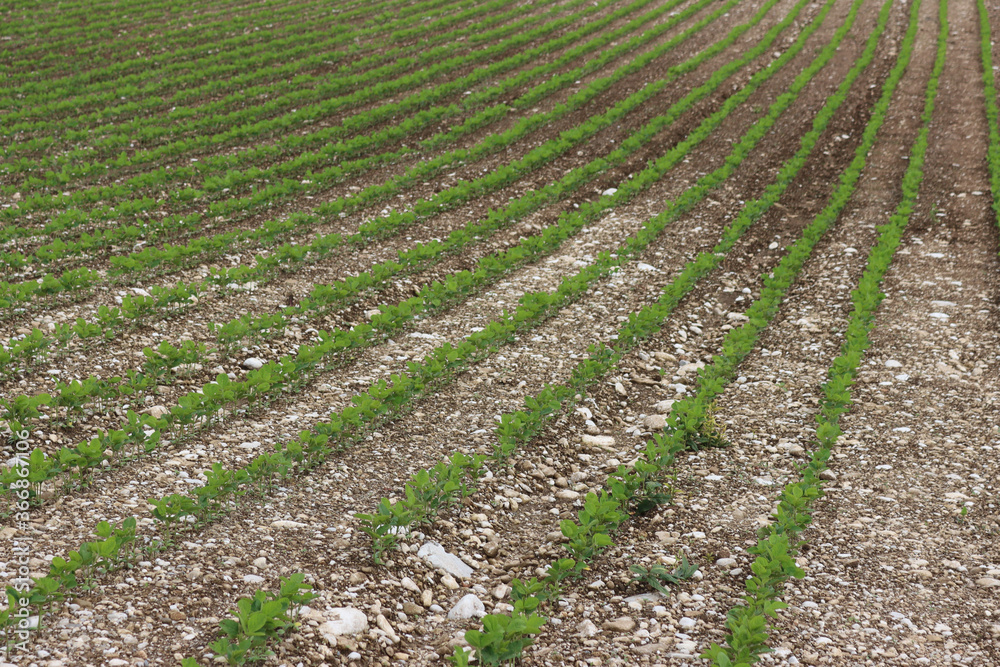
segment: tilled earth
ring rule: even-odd
[[[566,555],[560,526],[659,430],[672,402],[693,392],[699,367],[711,361],[788,247],[821,210],[854,153],[907,28],[910,4],[896,3],[878,50],[785,194],[678,306],[662,329],[626,356],[572,413],[559,416],[505,466],[492,465],[475,493],[433,523],[407,535],[381,566],[353,514],[372,511],[381,497],[399,498],[409,477],[456,451],[490,453],[496,417],[518,409],[547,384],[565,382],[592,342],[609,342],[629,314],[651,303],[697,253],[710,249],[745,202],[761,195],[865,46],[881,6],[867,1],[837,53],[726,182],[665,230],[643,253],[548,319],[482,359],[361,441],[261,498],[245,498],[223,517],[176,534],[173,542],[54,606],[26,653],[11,655],[17,665],[173,665],[189,655],[208,665],[209,645],[238,600],[295,572],[304,572],[318,595],[266,664],[307,665],[443,664],[482,614],[510,610],[510,582],[541,575],[552,560]],[[990,192],[977,8],[972,0],[951,0],[951,32],[918,205],[884,283],[885,294],[825,483],[796,561],[806,575],[787,584],[766,665],[1000,665],[1000,523],[995,483],[1000,435],[1000,240]],[[726,613],[745,595],[753,547],[785,484],[794,482],[815,445],[815,418],[830,365],[841,349],[852,296],[878,232],[898,203],[906,156],[916,135],[935,50],[937,3],[924,0],[915,50],[850,204],[816,248],[776,316],[715,406],[714,416],[729,445],[679,456],[671,503],[625,522],[608,548],[543,611],[548,620],[521,665],[696,665],[710,644],[724,642]],[[50,561],[89,540],[95,523],[137,516],[142,538],[159,536],[145,499],[190,491],[214,462],[235,468],[349,405],[353,396],[446,342],[455,343],[514,308],[525,293],[558,288],[560,281],[614,248],[704,175],[722,165],[739,139],[812,60],[846,18],[851,3],[839,0],[806,46],[652,188],[588,225],[554,253],[314,377],[304,391],[166,443],[147,457],[101,470],[87,488],[48,488],[27,532],[10,525],[0,530],[0,573],[14,578],[13,540],[30,539],[32,576],[44,576]],[[183,313],[140,326],[106,346],[78,348],[0,386],[1,397],[50,391],[53,380],[139,368],[143,346],[190,339],[214,343],[207,323],[276,311],[321,285],[355,274],[421,241],[444,238],[452,230],[608,151],[762,38],[795,4],[783,0],[729,48],[679,79],[626,119],[508,188],[444,213],[381,243],[338,255],[244,293],[215,294]],[[243,376],[246,358],[277,359],[324,329],[354,326],[380,304],[390,304],[538,231],[623,181],[675,146],[792,42],[821,9],[818,2],[805,8],[769,52],[731,78],[620,167],[474,247],[321,319],[303,320],[266,343],[206,360],[140,407],[167,407],[221,373]],[[584,108],[491,158],[458,167],[383,206],[404,209],[420,198],[498,167],[610,106],[752,17],[754,3],[740,3],[733,11]],[[39,306],[0,324],[4,339],[34,327],[76,321],[121,296],[116,285],[54,310]],[[51,451],[120,424],[122,412],[95,409],[71,428],[38,426],[31,443]],[[700,569],[665,597],[633,581],[630,565],[677,565],[682,556]],[[274,218],[385,180],[412,163],[404,162],[267,211]],[[309,233],[352,230],[383,211],[382,204]],[[457,561],[442,570],[425,557],[427,542],[437,543]],[[346,608],[365,620],[351,632],[330,631]],[[206,274],[208,265],[158,278],[166,286]],[[465,148],[514,121],[463,138]],[[576,87],[540,104],[541,112],[564,100]],[[253,247],[226,259],[252,264]],[[659,39],[660,44],[700,18],[700,13]],[[577,83],[581,86],[623,64],[617,62]],[[479,613],[457,614],[472,595]],[[1000,8],[990,7],[994,32],[1000,29]]]

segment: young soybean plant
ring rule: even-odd
[[[228,665],[242,665],[248,662],[261,661],[275,654],[267,648],[268,642],[277,639],[298,626],[298,614],[300,607],[315,598],[310,584],[304,582],[305,574],[297,573],[287,578],[281,577],[278,592],[257,590],[252,597],[239,599],[233,619],[220,620],[221,637],[209,646],[217,657],[224,657]],[[198,663],[194,658],[186,658],[182,663],[182,667],[197,667]]]

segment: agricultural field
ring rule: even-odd
[[[0,573],[5,588],[3,665],[460,665],[592,666],[659,665],[1000,665],[1000,131],[996,80],[1000,51],[1000,2],[985,0],[249,0],[5,1],[0,6]]]

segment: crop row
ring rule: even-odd
[[[493,257],[484,258],[476,271],[456,274],[442,285],[438,283],[424,288],[419,296],[392,307],[382,307],[383,312],[371,325],[329,335],[322,333],[320,346],[300,346],[296,358],[320,358],[328,354],[359,347],[381,338],[427,309],[450,305],[455,299],[497,279],[514,267],[554,249],[564,240],[605,211],[655,180],[677,163],[719,124],[739,102],[734,100],[702,125],[687,141],[678,146],[659,163],[622,185],[622,189],[569,215],[562,216],[556,226],[548,228],[539,236],[524,240],[519,246]],[[222,387],[193,392],[177,401],[180,406],[190,403],[181,416],[183,424],[189,424],[195,419],[208,419],[227,404],[264,397],[279,384],[275,372],[282,376],[281,382],[295,380],[294,384],[301,382],[303,369],[283,362],[254,371],[243,383],[234,383],[224,376],[218,377]],[[143,425],[153,428],[153,446],[159,441],[160,422],[129,415],[130,428],[105,434],[88,443],[61,450],[58,459],[79,468],[80,474],[103,463],[105,450],[119,451],[145,448],[139,435]],[[149,359],[142,374],[132,374],[127,382],[128,390],[121,392],[116,383],[102,384],[94,377],[90,383],[97,392],[132,395],[137,387],[154,387],[171,367],[197,362],[203,351],[190,346],[180,349],[161,345],[160,355],[150,350],[145,353]],[[671,116],[656,118],[617,150],[621,160],[655,135],[658,125]],[[35,449],[31,455],[35,459],[33,471],[39,484],[60,473],[64,467]],[[11,414],[11,418],[23,422],[25,416],[37,416],[38,398],[23,397],[18,399],[26,412]],[[765,50],[784,26],[773,28],[758,52]],[[772,0],[755,17],[758,21],[777,0]],[[598,160],[592,165],[598,172],[607,163]],[[777,71],[781,64],[772,64],[770,72]],[[789,24],[797,12],[793,12],[784,23]]]
[[[179,48],[167,54],[159,53],[108,63],[103,61],[100,67],[88,70],[75,71],[68,76],[56,76],[69,64],[85,68],[87,60],[63,59],[50,67],[32,68],[31,61],[15,61],[12,66],[26,72],[11,85],[0,89],[0,95],[15,97],[62,90],[70,94],[81,92],[80,87],[85,86],[87,92],[122,84],[142,82],[153,71],[164,73],[181,70],[191,66],[190,56],[200,57],[206,50],[204,44],[195,44]],[[334,21],[370,16],[365,22],[371,33],[377,33],[380,26],[404,17],[418,17],[443,6],[445,11],[455,4],[453,0],[432,0],[407,6],[397,0],[390,0],[373,5],[364,6],[336,17]],[[237,62],[242,55],[267,50],[269,40],[286,33],[292,33],[298,23],[293,21],[285,28],[245,32],[241,27],[233,36],[220,40],[216,37],[212,45],[216,50],[213,59]],[[61,47],[71,49],[87,40],[77,26]],[[50,54],[59,53],[61,49],[53,49],[50,42],[45,47],[39,46],[39,62],[56,59]],[[318,28],[327,24],[323,20],[307,17],[300,17],[305,25],[315,24]]]
[[[135,151],[113,160],[116,167],[135,166],[188,155],[195,151],[225,146],[237,140],[259,140],[276,133],[287,133],[305,123],[326,118],[332,114],[369,102],[378,102],[397,94],[426,86],[458,69],[492,61],[501,54],[516,51],[536,40],[561,30],[584,17],[599,11],[610,3],[605,0],[597,4],[588,4],[579,12],[550,21],[532,30],[522,32],[491,46],[474,50],[464,55],[443,59],[421,70],[392,79],[383,80],[369,73],[335,78],[313,88],[298,89],[260,104],[230,112],[182,122],[172,126],[155,126],[139,128],[136,132],[111,135],[93,142],[85,149],[76,149],[34,160],[32,171],[59,167],[62,177],[73,178],[106,171],[108,165],[105,160],[134,143],[146,146],[161,138],[178,135],[176,140]],[[404,109],[419,108],[517,66],[528,63],[541,54],[536,48],[522,51],[515,57],[477,69],[457,79],[411,95]],[[15,144],[8,147],[5,155],[12,156],[22,152],[22,146]],[[208,129],[210,133],[185,137],[189,133]],[[14,168],[30,166],[21,161],[13,163]],[[575,7],[583,3],[573,0],[569,5]],[[96,160],[86,161],[95,154],[99,156]],[[353,93],[341,94],[353,88]],[[452,46],[460,49],[461,42]]]
[[[250,483],[267,485],[275,474],[288,474],[289,464],[309,458],[316,462],[329,451],[328,437],[337,435],[357,422],[377,419],[397,409],[410,398],[441,379],[450,366],[457,369],[510,338],[515,330],[538,323],[568,299],[583,294],[589,284],[625,261],[630,253],[636,253],[663,229],[665,221],[658,230],[651,226],[644,228],[615,259],[604,253],[595,265],[588,267],[577,276],[565,279],[556,294],[525,295],[518,309],[502,324],[497,322],[455,347],[445,346],[432,353],[422,365],[421,374],[414,377],[416,364],[411,364],[411,375],[393,377],[391,387],[383,382],[368,391],[369,400],[355,400],[357,412],[349,413],[350,408],[341,413],[340,430],[320,431],[319,437],[303,435],[299,448],[286,444],[287,459],[274,458],[282,452],[257,458],[251,467],[242,471],[227,471],[216,465],[206,474],[207,484],[197,491],[195,498],[173,496],[151,501],[154,507],[153,516],[165,523],[169,535],[173,524],[191,517],[206,520],[223,510],[223,504]],[[607,498],[588,498],[575,537],[594,534],[593,527],[604,525],[614,517],[614,511],[605,507]],[[757,124],[740,145],[748,151],[766,132],[769,126]],[[620,193],[645,187],[652,178],[647,170],[634,181],[623,183]],[[781,65],[770,68],[754,78],[758,86]],[[784,107],[770,120],[770,124],[795,99],[793,95],[783,101]],[[739,159],[726,161],[733,170],[746,154],[736,150]],[[831,5],[831,0],[811,28],[815,30]],[[530,602],[521,605],[521,613],[531,613]],[[739,102],[728,104],[719,113],[731,111]],[[43,593],[41,604],[50,603],[52,599]],[[800,50],[808,35],[796,42]],[[345,422],[344,415],[356,419]],[[591,541],[599,547],[601,540]],[[530,597],[520,596],[520,601]]]
[[[304,21],[296,24],[299,32],[286,36],[269,31],[216,41],[220,48],[207,50],[200,48],[189,51],[177,50],[177,62],[164,63],[165,57],[161,54],[154,69],[146,62],[146,69],[130,75],[89,83],[70,78],[58,86],[31,92],[11,93],[10,103],[30,118],[34,108],[43,109],[50,103],[79,101],[81,111],[91,108],[96,100],[115,93],[115,100],[125,97],[164,95],[172,90],[183,101],[185,88],[218,77],[238,76],[241,63],[258,67],[280,63],[282,58],[293,59],[313,49],[328,56],[324,62],[340,62],[379,47],[383,42],[413,29],[391,30],[412,23],[413,15],[431,17],[443,14],[446,21],[449,13],[434,8],[443,3],[439,1],[397,9],[398,16],[378,15],[364,27],[349,29],[332,36],[324,22]],[[372,12],[394,6],[391,1],[371,6]],[[147,82],[154,70],[159,76]],[[355,43],[354,37],[371,39]],[[469,4],[471,0],[459,4],[459,9]],[[229,49],[223,47],[230,42],[234,42]],[[386,30],[392,31],[383,38]]]
[[[289,455],[292,463],[307,457],[316,459],[329,451],[327,444],[329,436],[339,436],[341,446],[345,445],[343,436],[356,425],[377,420],[426,387],[426,383],[438,380],[449,368],[453,370],[481,354],[487,353],[497,344],[508,339],[515,330],[536,323],[561,301],[583,293],[592,281],[618,264],[604,253],[599,261],[603,265],[589,267],[576,276],[565,279],[556,294],[525,295],[517,311],[505,319],[506,324],[495,322],[454,348],[448,345],[439,348],[420,364],[410,364],[411,373],[406,376],[394,376],[391,387],[382,382],[354,400],[355,405],[341,412],[314,436],[304,432],[298,442],[289,444],[272,455],[259,456],[250,467],[239,471],[226,471],[217,465],[207,472],[207,484],[197,491],[196,499],[175,495],[157,501],[151,500],[154,507],[153,516],[163,521],[168,528],[177,521],[191,517],[210,518],[223,509],[222,503],[248,484],[268,486],[274,475],[289,469]],[[622,191],[642,188],[633,181],[624,183]],[[647,243],[659,230],[647,230]]]
[[[672,283],[666,286],[658,302],[630,316],[614,338],[613,346],[597,345],[590,347],[587,360],[578,363],[566,385],[546,386],[538,396],[526,400],[527,410],[501,416],[492,458],[501,464],[521,445],[529,443],[542,425],[580,400],[589,386],[605,375],[630,348],[659,329],[683,297],[704,276],[719,265],[744,231],[779,199],[810,154],[858,75],[871,63],[879,37],[884,31],[891,5],[887,1],[866,49],[818,114],[809,133],[802,138],[799,152],[784,164],[775,182],[769,185],[760,199],[747,203],[724,233],[718,246],[692,260]],[[621,466],[609,477],[606,493],[588,495],[576,521],[562,521],[561,528],[571,558],[559,558],[549,565],[547,578],[522,584],[540,593],[543,601],[556,595],[562,579],[581,572],[590,560],[614,542],[610,534],[631,514],[644,514],[670,498],[670,489],[664,476],[680,450],[703,447],[713,434],[705,432],[705,417],[714,395],[700,390],[692,397],[675,404],[665,436],[656,436],[636,462]],[[455,469],[445,462],[418,474],[406,484],[405,499],[394,503],[384,498],[373,515],[359,515],[363,529],[373,537],[376,559],[401,536],[412,521],[426,520],[466,488],[457,484],[465,468]],[[511,618],[501,624],[498,619],[484,619],[484,632],[472,631],[465,638],[480,651],[498,648],[492,643],[484,643],[483,635],[508,638],[507,633],[495,634],[496,627],[511,628],[520,613],[516,605]],[[845,22],[825,49],[831,56],[851,26],[862,1],[856,0]],[[808,245],[802,244],[783,259],[782,266],[794,265]],[[726,341],[755,337],[753,332],[734,330]],[[699,380],[699,386],[721,380],[704,371]],[[456,664],[467,664],[467,656],[462,649],[456,650]],[[714,182],[713,175],[702,178],[702,188]],[[794,280],[794,272],[783,272],[780,265],[773,275],[787,274]],[[773,292],[767,298],[780,300],[782,292]],[[724,344],[722,358],[730,356]]]
[[[977,0],[980,22],[981,59],[983,72],[982,77],[985,95],[985,111],[988,127],[987,161],[992,197],[992,208],[998,226],[1000,226],[1000,116],[997,105],[997,94],[992,55],[992,42],[989,17],[984,0]]]
[[[49,102],[39,99],[25,99],[19,112],[8,114],[5,130],[8,135],[23,133],[41,134],[59,129],[81,128],[112,119],[119,125],[132,116],[147,115],[153,123],[158,112],[169,110],[168,119],[184,118],[222,110],[240,99],[244,101],[260,94],[279,94],[293,87],[315,83],[317,77],[302,73],[347,58],[347,53],[332,50],[343,42],[344,33],[331,37],[323,30],[322,42],[318,33],[313,39],[303,36],[286,47],[272,42],[268,52],[242,60],[238,65],[226,63],[202,67],[196,71],[151,82],[140,88],[133,85],[67,99],[61,96]],[[492,13],[509,5],[495,1],[476,5],[468,9],[419,26],[420,35],[428,35],[416,43],[393,47],[385,51],[352,60],[340,66],[335,74],[353,72],[415,53],[417,63],[429,62],[441,51],[433,45],[462,38],[470,45],[482,41],[480,34],[495,25],[524,14],[524,8],[518,7],[503,13]],[[455,30],[443,32],[448,27],[483,15],[489,15],[480,21]],[[210,97],[218,99],[194,107],[183,105],[187,102]],[[159,96],[171,89],[176,91],[171,97]],[[186,84],[207,81],[201,85],[184,88]],[[517,25],[529,21],[531,17],[526,15]],[[238,90],[241,97],[233,95]]]
[[[324,183],[323,174],[314,174],[313,169],[324,166],[335,160],[362,155],[374,163],[380,163],[409,153],[411,149],[403,148],[377,157],[371,152],[390,141],[401,140],[416,131],[475,107],[479,102],[492,99],[549,72],[606,42],[601,36],[579,48],[575,48],[552,63],[533,68],[528,76],[516,75],[491,86],[463,104],[431,107],[398,124],[376,132],[357,136],[350,140],[330,143],[344,134],[344,127],[337,126],[306,135],[293,135],[274,145],[261,147],[232,156],[212,156],[185,167],[161,168],[132,177],[119,184],[83,189],[61,198],[37,195],[24,200],[17,211],[7,214],[14,218],[28,212],[102,201],[103,208],[87,213],[76,211],[50,221],[46,227],[50,231],[111,218],[119,218],[165,205],[172,201],[193,202],[211,195],[219,196],[273,178],[284,182],[297,174],[306,176],[311,183]],[[651,1],[643,0],[631,4],[607,17],[544,44],[543,48],[556,49],[571,44]],[[146,189],[161,189],[170,182],[193,181],[199,176],[206,176],[200,190],[189,186],[161,201],[145,200],[118,203],[129,194]],[[280,156],[291,149],[297,150],[309,146],[321,146],[319,151],[303,153],[292,159],[265,169],[256,167],[263,160]],[[244,206],[232,205],[224,209],[210,207],[205,215],[209,216],[244,210]],[[358,114],[357,118],[346,123],[367,126],[374,124],[365,114]],[[38,231],[32,229],[6,232],[6,239]],[[179,216],[169,216],[158,223],[161,227]],[[643,18],[649,19],[661,13],[655,10]],[[245,165],[255,165],[243,172],[235,169]],[[341,164],[346,172],[357,171],[360,167],[349,169]],[[489,120],[497,119],[495,110]],[[385,109],[378,114],[385,116]]]
[[[747,203],[724,232],[719,243],[687,264],[677,277],[663,289],[659,301],[631,315],[627,324],[618,331],[613,345],[595,344],[588,351],[588,358],[575,367],[568,382],[558,386],[547,386],[537,397],[526,399],[529,410],[502,415],[496,429],[497,441],[491,458],[502,464],[520,446],[529,442],[545,423],[581,400],[587,388],[603,376],[638,342],[658,330],[687,293],[704,277],[720,264],[745,231],[777,201],[803,166],[821,134],[846,96],[846,91],[871,59],[860,60],[849,73],[837,94],[831,97],[815,119],[813,129],[803,137],[799,151],[784,165],[775,182],[768,186],[761,198]],[[405,500],[396,503],[384,498],[379,504],[378,513],[362,517],[364,529],[372,537],[376,563],[410,525],[434,517],[426,508],[442,506],[445,502],[426,489],[435,487],[434,480],[453,480],[457,475],[440,464],[433,469],[420,473],[407,484]],[[788,105],[776,103],[758,126],[746,135],[723,166],[702,178],[647,225],[650,229],[662,228],[689,210],[731,175],[763,134],[770,128]],[[798,79],[806,82],[828,61],[854,22],[861,0],[856,0],[848,17],[823,52]],[[684,446],[693,441],[702,427],[702,419],[683,421],[674,442]],[[828,2],[812,24],[803,30],[796,45],[800,47],[826,16],[833,4]],[[658,480],[650,479],[635,488],[655,489],[663,486]],[[652,239],[643,238],[634,242],[636,253]],[[628,480],[628,467],[622,467],[617,474]],[[788,94],[789,100],[795,100],[795,81]],[[876,29],[871,43],[876,42],[881,30]],[[702,399],[699,403],[705,410],[710,402]],[[444,491],[449,488],[437,483],[437,490]],[[636,485],[630,480],[625,485],[630,488]]]
[[[787,578],[805,576],[793,559],[803,543],[794,540],[811,522],[811,506],[822,494],[823,480],[819,477],[841,433],[839,417],[850,409],[850,388],[869,342],[868,334],[875,325],[875,313],[884,295],[880,291],[880,285],[911,217],[922,179],[929,132],[940,77],[945,61],[948,33],[947,0],[939,2],[939,29],[935,62],[927,85],[921,127],[911,149],[902,182],[902,198],[888,223],[879,227],[879,236],[869,255],[866,267],[857,287],[852,293],[853,309],[849,317],[841,353],[829,368],[827,381],[823,386],[824,400],[817,418],[816,447],[808,465],[801,471],[802,479],[788,485],[783,489],[771,523],[758,531],[758,543],[747,551],[756,557],[751,566],[753,576],[747,579],[744,604],[734,608],[727,616],[727,648],[714,645],[704,654],[718,667],[740,667],[757,662],[760,654],[768,650],[766,629],[769,618],[775,618],[777,610],[787,606],[780,599]],[[917,0],[912,7],[910,29],[901,48],[897,67],[887,82],[898,81],[908,59],[916,32],[918,12],[921,2]],[[859,176],[866,155],[860,149],[845,175],[855,171]],[[865,133],[874,136],[873,124],[879,124],[883,116],[876,111]],[[887,106],[894,83],[885,89],[881,101]],[[838,191],[832,199],[830,207],[836,207]],[[852,179],[848,176],[840,190]]]
[[[167,246],[162,249],[148,248],[125,257],[112,258],[111,276],[129,276],[134,280],[164,267],[181,268],[188,260],[204,261],[205,257],[248,241],[259,243],[275,240],[295,229],[309,229],[322,222],[321,216],[345,215],[363,206],[386,198],[403,188],[431,177],[455,162],[479,159],[502,149],[555,119],[562,117],[593,99],[617,80],[641,68],[715,19],[733,4],[732,0],[723,7],[662,46],[622,67],[611,75],[594,82],[551,111],[526,117],[510,129],[498,135],[492,135],[471,150],[457,149],[420,164],[384,184],[371,186],[349,198],[336,199],[322,205],[311,215],[298,214],[284,221],[269,221],[248,232],[231,232],[211,237],[204,237],[186,246]],[[390,230],[415,221],[418,215],[432,215],[457,205],[472,196],[501,186],[517,175],[518,169],[511,168],[502,178],[480,179],[472,183],[464,182],[437,195],[409,213],[396,215],[399,219],[377,218],[363,226],[348,242],[361,243],[384,235]],[[321,235],[308,245],[284,244],[267,258],[260,258],[254,268],[240,267],[211,278],[211,282],[227,284],[233,281],[244,282],[265,276],[281,266],[303,261],[310,252],[317,259],[344,243],[339,234]],[[93,272],[70,270],[58,279],[50,274],[41,281],[16,284],[0,283],[0,304],[13,308],[33,297],[58,294],[61,284],[70,289],[83,289],[81,282],[92,282],[101,279]],[[568,147],[563,139],[551,142],[527,163],[538,166],[558,155],[549,145]],[[162,304],[189,299],[192,286],[181,285],[177,290],[167,290],[159,300]],[[672,77],[695,66],[722,48],[714,46],[667,75]],[[541,89],[552,90],[552,79],[521,97],[521,105],[537,99]],[[127,243],[138,239],[138,229],[126,228],[121,233]],[[70,251],[72,246],[58,241],[59,249]],[[742,31],[726,38],[728,44]],[[687,12],[682,12],[676,19],[681,21]],[[68,275],[73,279],[67,284],[63,277]],[[706,4],[710,0],[701,0],[696,7]],[[569,80],[564,79],[556,83],[564,86]]]
[[[315,211],[322,215],[346,214],[368,204],[385,199],[405,186],[426,180],[455,162],[469,162],[497,152],[532,132],[584,105],[616,81],[640,68],[701,28],[707,21],[702,21],[682,35],[587,87],[550,111],[522,119],[512,128],[498,135],[491,135],[474,148],[454,150],[419,164],[386,183],[369,187],[348,198],[328,202]],[[131,282],[165,269],[178,270],[190,257],[201,261],[215,253],[239,243],[273,243],[295,229],[310,230],[322,219],[315,215],[295,215],[285,221],[268,221],[247,232],[231,232],[211,237],[204,237],[187,246],[168,245],[163,248],[150,248],[112,259],[111,277],[125,277]],[[162,222],[146,226],[146,235],[141,235],[138,227],[131,226],[87,236],[82,241],[67,243],[59,239],[36,250],[34,257],[28,258],[18,253],[4,253],[3,258],[10,266],[21,266],[31,260],[53,261],[114,243],[132,244],[141,239],[148,241],[154,230],[168,228],[176,232],[177,218],[169,218]],[[316,175],[310,173],[312,183],[308,187],[328,187],[330,182],[402,154],[398,151],[338,165]],[[438,145],[445,139],[452,140],[504,114],[492,113],[496,106],[459,127],[428,139],[424,145]],[[324,153],[353,154],[395,132],[391,129],[354,140],[331,145]],[[251,200],[255,202],[271,202],[283,195],[282,190],[294,192],[307,188],[285,181],[285,185],[260,189]],[[539,89],[552,90],[551,78],[513,104],[518,107],[537,100]],[[463,200],[453,189],[435,197],[437,203],[450,202],[449,207]],[[597,48],[607,40],[599,38],[574,50],[575,54]],[[434,119],[430,111],[419,114],[412,124],[427,123]],[[618,46],[627,48],[652,37],[645,34]],[[34,283],[25,283],[18,287],[25,296],[35,292]],[[185,226],[194,227],[202,217],[184,217]],[[689,15],[686,11],[666,23],[672,25]],[[560,75],[558,84],[567,85],[572,79]],[[412,123],[405,122],[397,130],[406,131]],[[695,7],[702,7],[709,0],[701,0]],[[433,206],[424,206],[428,211],[437,211]],[[714,12],[709,19],[719,16],[722,12]],[[239,204],[242,200],[237,199],[226,202]],[[641,23],[647,15],[635,20]],[[304,246],[298,252],[310,250]]]
[[[216,90],[223,86],[233,91],[227,96],[214,96],[210,102],[191,106],[144,95],[126,104],[130,111],[131,120],[121,117],[115,109],[101,108],[94,115],[74,114],[69,123],[45,119],[20,125],[36,136],[21,144],[31,152],[41,148],[49,150],[60,144],[86,142],[85,154],[89,157],[98,154],[110,158],[114,151],[122,147],[122,137],[130,137],[127,146],[140,142],[146,149],[165,139],[182,138],[186,135],[226,126],[221,119],[232,118],[231,124],[242,122],[239,112],[250,100],[269,99],[283,104],[288,95],[311,91],[322,91],[322,99],[363,87],[368,81],[382,81],[468,51],[475,44],[488,43],[526,29],[565,10],[557,6],[541,14],[518,12],[520,19],[510,22],[496,16],[451,33],[440,31],[441,25],[455,22],[457,17],[448,17],[425,27],[433,35],[414,47],[392,49],[395,53],[377,53],[353,60],[340,67],[336,73],[313,76],[301,74],[274,80],[274,70],[283,70],[286,74],[301,72],[309,62],[282,62],[280,66],[264,69],[271,75],[267,81],[254,86],[256,75],[241,67],[242,76],[212,81],[198,89],[183,92],[182,98],[188,98],[202,89]],[[309,61],[324,65],[336,57],[309,49]],[[109,123],[92,127],[84,121],[96,114],[112,116]],[[11,165],[9,171],[17,173],[21,164],[34,171],[31,158],[25,157]],[[498,3],[487,3],[463,14],[504,8]],[[48,172],[45,176],[49,185],[59,185],[58,172]],[[150,113],[144,106],[170,110],[164,115]],[[470,32],[477,36],[472,40],[459,38]],[[111,148],[105,152],[101,146],[111,140]],[[133,91],[129,98],[139,97],[138,91]],[[415,56],[405,53],[419,48]],[[495,22],[502,22],[499,27],[489,28]],[[121,166],[114,162],[108,161],[109,166]],[[31,178],[20,186],[30,185]],[[20,153],[16,145],[10,149]]]

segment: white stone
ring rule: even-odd
[[[692,640],[682,641],[677,643],[677,650],[684,654],[694,654],[697,650],[697,643]]]
[[[583,446],[605,449],[613,449],[616,444],[614,437],[605,435],[594,435],[584,434],[581,439]]]
[[[441,569],[457,578],[467,578],[472,575],[473,569],[456,556],[448,552],[439,544],[432,541],[428,541],[422,545],[418,551],[418,556],[422,558],[434,567]]]
[[[462,620],[474,617],[481,617],[485,615],[485,607],[481,600],[474,594],[467,594],[459,600],[459,601],[448,613],[447,618],[451,620]]]
[[[629,632],[633,630],[636,624],[635,620],[627,616],[623,616],[613,620],[606,621],[602,624],[604,629],[615,632]]]
[[[679,620],[679,624],[682,629],[688,630],[693,629],[697,625],[697,621],[694,618],[683,617]]]
[[[110,612],[108,616],[109,621],[117,625],[125,621],[128,617],[126,613],[120,612]]]
[[[580,636],[585,638],[595,636],[603,631],[595,625],[590,619],[585,619],[577,625],[577,631]]]
[[[887,360],[884,365],[889,368],[902,368],[902,363],[896,360]]]
[[[250,370],[256,370],[262,368],[264,364],[264,361],[258,358],[254,357],[250,357],[242,363],[242,368]]]
[[[330,619],[319,626],[319,631],[326,640],[334,646],[337,646],[337,636],[353,635],[365,632],[368,628],[368,621],[366,615],[360,610],[350,607],[335,608],[324,613],[324,616]]]
[[[637,269],[641,271],[648,272],[656,272],[658,269],[650,264],[641,262],[637,264]]]
[[[602,192],[603,197],[604,196],[612,196],[617,193],[617,189],[615,188],[608,188]]]
[[[704,362],[698,361],[700,362],[687,363],[681,366],[678,370],[678,374],[683,376],[692,373],[697,373],[697,371],[705,367]]]
[[[643,420],[643,426],[651,431],[656,431],[663,430],[666,426],[666,421],[664,415],[647,415]]]
[[[276,520],[270,524],[272,528],[285,529],[294,529],[303,528],[307,526],[307,524],[302,523],[294,521],[284,520]]]
[[[154,405],[143,412],[149,415],[156,419],[158,419],[170,413],[170,410],[166,407],[162,405]]]
[[[247,574],[243,578],[243,582],[250,584],[259,584],[264,582],[264,578],[258,575]]]
[[[664,414],[669,414],[675,401],[673,400],[663,400],[658,402],[654,405],[654,409],[657,413]]]
[[[407,577],[403,577],[401,581],[401,586],[406,589],[416,593],[421,593],[421,589],[417,585],[411,578]]]

